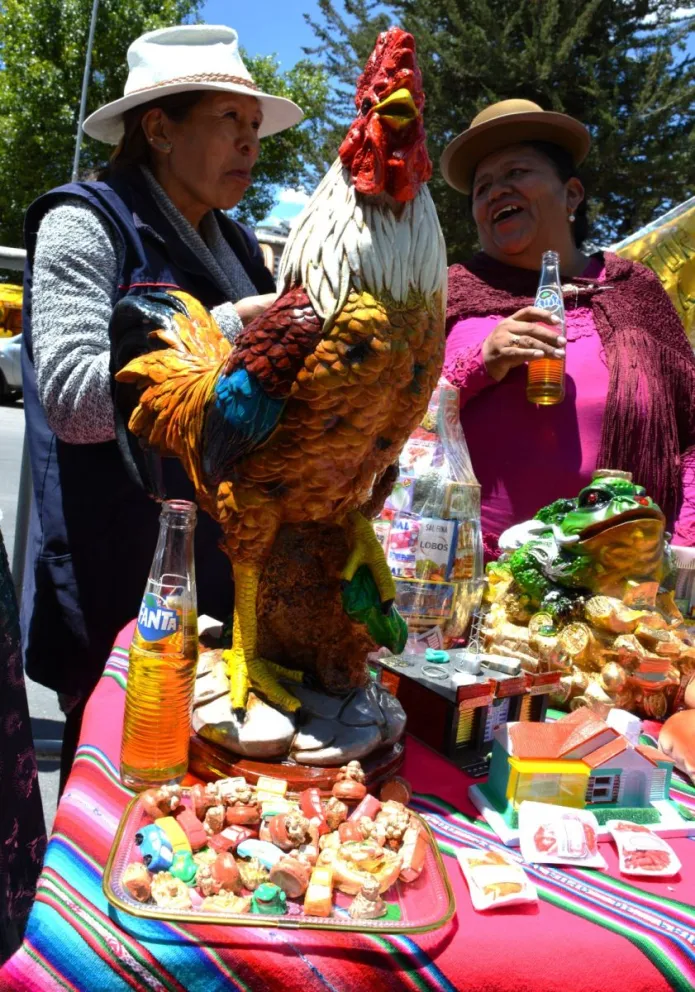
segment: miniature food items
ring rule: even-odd
[[[150,790],[133,814],[140,817],[134,837],[134,859],[125,869],[120,882],[128,895],[137,903],[160,907],[163,912],[193,909],[223,916],[249,913],[268,916],[301,915],[302,902],[305,915],[326,919],[334,915],[364,921],[381,919],[389,910],[381,896],[398,881],[408,884],[419,879],[426,862],[429,845],[427,827],[396,798],[378,799],[366,793],[363,770],[356,760],[341,768],[337,783],[350,797],[351,816],[346,802],[334,794],[324,799],[317,788],[308,788],[297,796],[288,794],[286,782],[259,781],[260,790],[239,776],[180,790]],[[390,795],[404,795],[403,787],[399,786]],[[401,907],[394,905],[395,918],[400,919]]]
[[[127,891],[139,902],[147,902],[151,895],[151,885],[153,877],[143,863],[134,862],[128,865],[125,870],[123,876],[123,884]]]
[[[175,910],[191,908],[191,900],[188,887],[181,879],[175,877],[168,872],[163,871],[154,875],[151,885],[151,894],[156,905],[162,908]]]
[[[524,870],[513,858],[511,854],[497,850],[459,849],[457,857],[467,883],[473,906],[476,911],[537,902],[538,898],[535,886],[530,882]]]
[[[620,870],[622,874],[658,877],[671,877],[680,871],[681,863],[673,850],[664,839],[654,833],[648,827],[624,820],[609,820],[607,825],[618,849]]]
[[[528,863],[552,863],[605,869],[607,865],[598,848],[598,823],[594,814],[587,810],[525,801],[519,807],[519,830],[521,854]]]

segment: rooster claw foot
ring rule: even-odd
[[[227,670],[230,681],[230,701],[233,712],[241,720],[246,713],[248,694],[251,689],[270,705],[289,713],[297,712],[301,705],[300,701],[283,687],[277,680],[276,675],[301,683],[303,673],[285,668],[257,657],[246,658],[242,652],[232,649],[224,652],[222,656],[227,665]]]
[[[385,615],[387,614],[395,598],[396,590],[395,583],[385,558],[383,549],[377,539],[371,522],[356,511],[348,515],[348,525],[350,529],[350,554],[341,574],[343,592],[358,570],[363,565],[368,567],[374,579]]]

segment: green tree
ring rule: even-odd
[[[339,106],[351,111],[341,91],[348,91],[379,30],[394,22],[415,34],[427,98],[426,117],[430,151],[435,167],[431,186],[452,261],[468,257],[478,245],[465,197],[448,188],[436,165],[448,141],[463,130],[481,108],[498,100],[520,96],[537,101],[543,108],[564,112],[585,121],[593,134],[593,149],[582,171],[588,189],[593,241],[602,245],[627,235],[695,192],[695,135],[693,131],[695,60],[685,48],[695,20],[679,15],[677,0],[384,0],[345,0],[341,7],[329,0],[319,0],[320,18],[310,22],[321,44],[314,50],[336,81],[331,103],[333,118],[317,151],[321,158],[330,158],[340,137]]]
[[[330,89],[325,71],[309,60],[302,60],[282,74],[274,56],[251,56],[244,52],[244,60],[255,82],[269,93],[291,99],[303,109],[305,117],[299,126],[262,140],[259,160],[254,170],[254,183],[234,212],[240,219],[258,223],[274,205],[276,188],[280,186],[310,188],[315,184],[314,149],[322,139],[323,122]]]
[[[23,212],[39,193],[70,180],[92,0],[0,0],[0,245],[21,245]],[[243,217],[258,220],[272,203],[275,184],[299,185],[308,178],[301,157],[315,138],[316,117],[320,117],[327,88],[322,71],[303,61],[283,75],[273,57],[248,57],[248,68],[262,87],[295,100],[307,111],[308,121],[291,132],[264,140],[255,183],[244,200]],[[87,112],[121,96],[127,74],[126,55],[129,44],[144,31],[196,19],[202,0],[100,0],[96,31]],[[87,175],[107,160],[109,147],[85,137],[80,162],[81,174]]]

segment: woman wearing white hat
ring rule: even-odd
[[[123,98],[98,109],[85,123],[86,134],[117,147],[99,181],[69,184],[40,197],[27,212],[23,371],[25,407],[35,500],[23,609],[27,669],[32,678],[62,693],[67,712],[62,782],[75,749],[84,702],[100,675],[116,633],[137,611],[155,548],[159,508],[131,479],[119,453],[111,390],[112,310],[122,296],[179,287],[213,309],[224,333],[231,337],[272,299],[275,286],[251,231],[225,214],[241,200],[251,181],[261,138],[299,123],[303,112],[291,101],[262,92],[251,78],[239,54],[237,32],[227,27],[188,25],[153,31],[134,41],[128,52],[129,73]],[[217,526],[202,513],[196,535],[199,612],[222,616],[231,595],[228,563],[217,547]],[[192,497],[181,466],[166,463],[164,481],[167,496]]]

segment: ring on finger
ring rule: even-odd
[[[520,339],[518,335],[514,334],[510,334],[510,343],[512,347],[517,347],[519,344]]]

